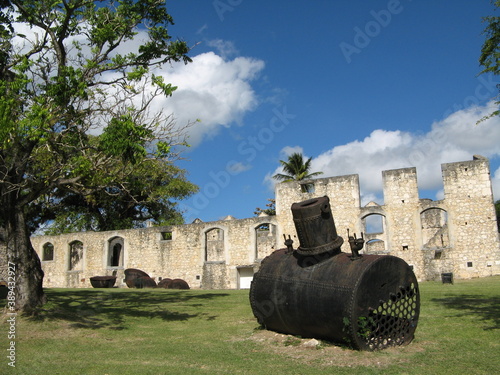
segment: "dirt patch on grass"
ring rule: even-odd
[[[292,358],[302,363],[317,366],[356,367],[369,367],[384,368],[393,365],[406,363],[410,361],[414,354],[425,351],[424,345],[420,343],[411,343],[409,346],[389,348],[381,351],[370,352],[364,351],[358,351],[345,347],[338,346],[326,341],[311,339],[303,339],[295,336],[282,334],[266,330],[256,330],[249,339],[261,347],[263,351],[271,351],[276,354]]]

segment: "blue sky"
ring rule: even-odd
[[[497,94],[496,84],[500,78],[480,76],[479,55],[484,39],[482,17],[495,14],[489,0],[424,1],[410,0],[371,1],[227,0],[213,1],[183,0],[166,3],[176,25],[169,30],[173,36],[186,40],[193,48],[190,54],[194,62],[186,66],[175,65],[164,69],[165,78],[180,88],[165,103],[165,109],[173,112],[179,123],[200,119],[190,130],[191,149],[183,155],[189,160],[177,163],[189,172],[189,179],[200,187],[200,193],[181,203],[187,223],[199,217],[203,221],[218,220],[228,215],[238,218],[252,217],[256,207],[263,207],[274,194],[272,175],[292,151],[299,151],[313,159],[313,171],[324,171],[323,177],[359,173],[363,202],[376,201],[383,204],[381,170],[416,166],[422,198],[442,199],[441,163],[472,159],[473,154],[489,156],[496,200],[500,198],[500,171],[495,175],[500,165],[500,120],[494,119],[475,125],[477,120],[494,109],[491,99]]]

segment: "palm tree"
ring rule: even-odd
[[[309,173],[310,165],[312,158],[310,158],[304,163],[303,155],[300,153],[293,153],[288,157],[288,161],[279,160],[281,165],[282,165],[284,174],[280,173],[274,175],[273,178],[279,181],[285,182],[306,180],[318,175],[322,174],[324,172],[315,172]],[[302,185],[303,191],[308,191],[306,185]]]

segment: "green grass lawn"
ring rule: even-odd
[[[16,317],[16,369],[9,367],[7,357],[9,345],[7,315],[3,315],[0,333],[0,374],[70,375],[141,374],[401,374],[498,374],[500,367],[500,276],[481,279],[457,281],[453,285],[434,282],[421,283],[421,312],[415,339],[410,345],[377,352],[358,352],[324,342],[310,348],[303,344],[309,341],[260,329],[249,306],[248,290],[218,290],[76,289],[50,289],[46,291],[49,301],[35,318]]]

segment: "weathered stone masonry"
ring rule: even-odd
[[[248,287],[249,280],[253,274],[254,265],[276,248],[276,217],[268,216],[238,220],[229,217],[225,220],[204,223],[198,220],[194,224],[101,232],[85,232],[65,234],[56,236],[44,236],[32,238],[32,242],[42,261],[42,266],[45,273],[44,283],[45,287],[90,287],[89,278],[93,276],[117,275],[117,286],[123,286],[124,270],[128,268],[137,268],[146,272],[158,282],[162,278],[180,278],[186,280],[191,287],[230,289],[231,288]],[[53,248],[53,256],[46,257],[43,251],[48,247]]]
[[[488,160],[479,156],[470,161],[442,164],[442,170],[445,199],[438,201],[419,199],[416,168],[404,168],[382,172],[384,205],[371,202],[364,207],[360,206],[359,175],[340,176],[313,180],[301,183],[308,185],[306,190],[297,182],[281,183],[276,186],[276,216],[263,216],[238,220],[229,216],[222,221],[204,222],[197,219],[192,224],[103,232],[87,232],[31,238],[40,257],[45,274],[44,287],[90,287],[89,277],[107,275],[118,275],[117,286],[123,286],[124,268],[138,268],[145,271],[158,282],[162,278],[180,278],[186,280],[192,288],[247,288],[262,259],[276,249],[283,247],[283,235],[293,237],[294,247],[299,246],[290,209],[292,203],[315,197],[327,195],[330,200],[338,234],[346,239],[341,250],[348,253],[347,230],[358,235],[364,231],[366,243],[362,253],[391,254],[402,258],[412,266],[419,280],[439,280],[442,273],[453,273],[455,279],[478,277],[500,274],[500,246],[493,200]],[[369,224],[376,218],[377,225]]]

